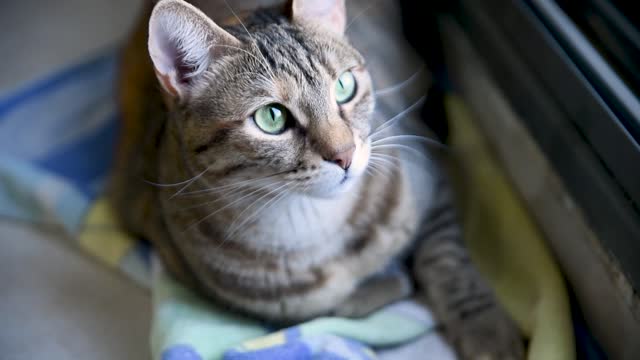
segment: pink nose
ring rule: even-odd
[[[333,155],[329,161],[330,161],[336,164],[345,170],[347,170],[350,166],[352,162],[353,156],[355,150],[355,146],[352,146],[347,150],[339,152]]]

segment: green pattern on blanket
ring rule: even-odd
[[[225,351],[233,347],[247,351],[267,348],[281,344],[286,341],[281,331],[270,334],[267,328],[255,321],[217,308],[174,281],[160,270],[154,276],[153,288],[154,294],[154,322],[152,330],[152,348],[154,352],[154,358],[161,358],[161,354],[173,346],[189,344],[204,359],[216,359],[221,357]],[[430,324],[412,319],[406,315],[384,310],[362,319],[328,318],[319,318],[298,326],[302,337],[310,338],[329,334],[354,340],[376,347],[398,345],[411,340],[425,333],[431,328]]]

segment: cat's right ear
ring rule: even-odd
[[[218,26],[200,10],[182,0],[161,0],[155,7],[150,18],[148,48],[159,82],[168,95],[182,101],[188,98],[198,81],[202,80],[202,76],[212,62],[230,49],[241,46],[239,40]]]

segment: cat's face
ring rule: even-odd
[[[268,184],[267,190],[279,188],[324,197],[337,195],[349,190],[364,173],[369,161],[370,145],[368,138],[374,101],[371,81],[362,56],[348,44],[340,32],[325,31],[317,26],[305,26],[263,14],[259,19],[246,23],[249,35],[242,26],[231,27],[225,34],[230,37],[222,42],[214,36],[207,37],[209,52],[214,58],[198,71],[198,64],[188,63],[194,73],[178,79],[175,84],[169,83],[169,90],[177,91],[178,105],[173,110],[174,121],[179,121],[182,129],[180,135],[189,163],[201,170],[208,169],[202,177],[213,183],[222,181],[235,182],[263,179],[254,183],[257,187]],[[187,20],[199,24],[192,13]]]

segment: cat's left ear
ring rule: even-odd
[[[292,17],[294,22],[304,26],[310,26],[315,27],[323,31],[331,32],[340,35],[344,35],[346,24],[346,11],[345,0],[292,0]]]
[[[184,101],[203,79],[203,75],[211,63],[230,51],[241,46],[240,41],[217,25],[201,11],[183,0],[161,0],[155,7],[149,20],[149,32],[148,47],[158,80],[167,94],[173,98]]]

